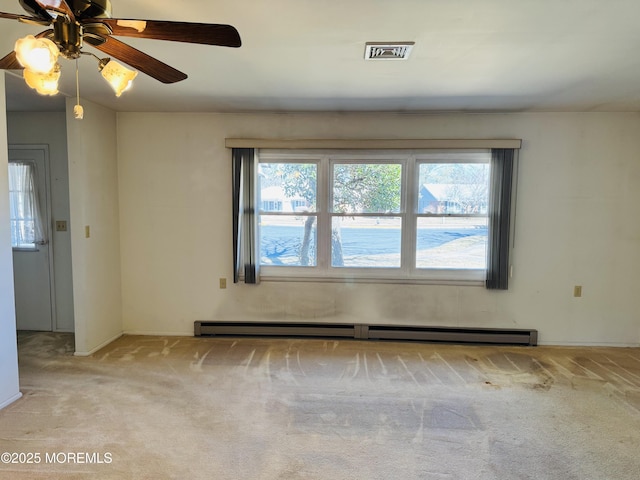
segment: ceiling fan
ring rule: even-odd
[[[241,47],[241,40],[238,32],[232,25],[111,18],[111,0],[19,0],[20,4],[29,15],[23,15],[0,12],[0,18],[13,19],[25,23],[52,27],[36,35],[33,39],[53,42],[48,49],[54,49],[55,65],[58,54],[67,59],[77,59],[82,55],[92,55],[100,61],[99,67],[101,71],[111,64],[118,64],[109,58],[101,59],[89,52],[83,51],[83,46],[87,44],[108,55],[166,84],[178,82],[187,78],[186,74],[118,40],[114,36],[152,39],[231,47]],[[26,75],[31,67],[23,65],[17,42],[16,50],[0,59],[0,69],[13,70],[25,68],[25,80],[29,83]],[[56,69],[50,66],[51,72]],[[103,76],[107,77],[103,70]],[[59,65],[57,71],[59,76]]]

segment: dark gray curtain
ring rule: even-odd
[[[492,149],[491,172],[489,202],[489,225],[488,232],[489,236],[486,289],[508,290],[509,268],[511,201],[513,186],[513,177],[515,149]]]
[[[257,159],[255,150],[246,148],[233,148],[232,153],[233,201],[233,244],[234,266],[234,283],[239,283],[244,276],[244,282],[254,284],[259,282],[259,264],[257,238],[257,220],[256,211],[257,189]]]

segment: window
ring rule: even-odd
[[[393,281],[484,281],[487,267],[488,229],[491,151],[372,151],[353,153],[337,152],[260,150],[257,186],[259,261],[262,277],[350,279]]]
[[[485,270],[487,254],[488,200],[490,170],[488,157],[484,160],[474,164],[467,161],[446,163],[432,162],[418,162],[418,200],[416,238],[416,269],[456,269]]]
[[[259,190],[262,206],[259,217],[260,253],[260,266],[317,266],[316,242],[317,216],[315,209],[317,195],[316,184],[318,166],[316,163],[282,162],[266,162],[259,165]],[[276,194],[280,196],[276,200],[265,201],[265,197]],[[281,205],[289,205],[292,207],[284,210]]]
[[[31,163],[10,162],[9,167],[10,222],[12,248],[20,249],[36,249],[38,245],[44,242],[43,232],[38,202],[37,187],[35,172],[35,165]]]

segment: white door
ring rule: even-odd
[[[9,146],[9,168],[17,172],[20,165],[32,165],[35,171],[34,182],[37,189],[41,218],[42,233],[41,239],[29,243],[29,218],[21,218],[23,209],[19,207],[28,188],[21,185],[19,180],[14,180],[13,188],[10,181],[10,194],[15,292],[16,321],[18,330],[29,330],[52,331],[54,310],[52,300],[52,276],[50,232],[50,217],[48,155],[46,148],[39,149],[32,146]],[[21,240],[16,240],[21,236],[14,233],[21,229],[28,232]]]

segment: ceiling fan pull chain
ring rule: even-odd
[[[80,104],[79,81],[79,68],[78,61],[77,57],[75,61],[76,65],[76,87],[77,99],[77,103],[74,107],[74,115],[75,119],[79,120],[83,120],[83,108]]]

